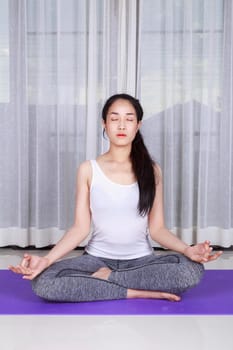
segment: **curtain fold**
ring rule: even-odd
[[[218,212],[218,225],[216,234],[220,245],[227,246],[232,245],[233,239],[233,169],[233,164],[232,160],[233,150],[233,100],[232,102],[233,94],[233,6],[232,1],[226,0],[224,3],[224,24],[223,47],[223,62],[221,71],[222,77],[222,88],[221,109],[221,113],[219,127],[219,136],[220,140],[219,145],[219,180],[218,184],[219,190],[219,195],[218,199],[220,208]]]
[[[208,239],[214,244],[227,247],[233,244],[232,201],[232,70],[233,7],[231,0],[110,0],[18,0],[2,0],[0,18],[0,73],[2,77],[0,87],[0,246],[14,245],[43,247],[56,243],[73,221],[74,210],[76,169],[83,160],[93,158],[108,148],[108,141],[102,137],[101,116],[102,105],[109,95],[119,92],[127,92],[140,98],[145,111],[145,118],[142,130],[147,145],[156,161],[160,164],[163,172],[166,221],[169,228],[189,244]]]
[[[166,221],[169,228],[189,244],[195,243],[207,239],[213,244],[228,247],[233,244],[232,227],[232,175],[231,171],[232,157],[232,93],[231,89],[232,83],[231,65],[232,59],[232,5],[230,1],[213,0],[193,1],[189,2],[168,0],[152,2],[144,0],[142,27],[142,63],[141,78],[142,86],[141,91],[142,101],[147,108],[147,118],[144,124],[144,130],[151,152],[161,165],[164,174],[165,194]],[[149,11],[149,3],[154,5]],[[152,26],[152,17],[154,21]]]
[[[99,153],[107,149],[108,141],[102,138],[101,111],[104,100],[111,94],[117,91],[126,91],[135,94],[135,81],[134,77],[136,57],[136,29],[137,1],[77,0],[36,0],[5,0],[5,12],[8,16],[9,42],[4,43],[4,48],[9,49],[9,77],[4,78],[10,81],[9,101],[5,104],[0,101],[1,115],[1,168],[0,179],[1,189],[0,204],[1,208],[0,219],[0,246],[15,245],[23,247],[30,246],[42,247],[56,243],[73,221],[75,198],[76,168],[83,160],[95,158]],[[128,22],[129,10],[132,19]],[[0,18],[4,22],[4,12]]]

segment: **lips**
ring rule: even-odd
[[[116,137],[126,137],[127,135],[122,133],[120,133],[116,135],[118,136]]]

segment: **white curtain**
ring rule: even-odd
[[[233,32],[232,1],[213,0],[177,1],[170,0],[158,1],[143,0],[143,6],[141,44],[141,98],[146,110],[146,120],[144,124],[145,135],[152,153],[163,169],[165,188],[166,220],[168,227],[189,244],[209,239],[212,244],[227,247],[233,245],[232,176],[232,124],[233,120],[232,109],[232,42]]]
[[[17,245],[23,247],[31,245],[41,247],[56,243],[73,221],[76,167],[85,159],[95,158],[98,153],[107,150],[107,141],[102,138],[101,121],[101,108],[106,98],[114,92],[127,92],[137,96],[141,99],[145,112],[143,131],[146,142],[155,159],[160,163],[164,175],[166,220],[168,227],[190,244],[208,238],[213,244],[225,246],[233,245],[232,224],[232,77],[232,5],[230,0],[47,0],[1,0],[0,27],[0,246]]]
[[[76,168],[82,160],[94,158],[108,146],[102,136],[100,111],[104,100],[111,94],[117,91],[126,91],[135,94],[136,50],[136,33],[137,1],[79,0],[2,0],[0,14],[1,46],[0,71],[2,75],[0,100],[0,246],[17,245],[23,247],[31,245],[41,247],[55,243],[73,222],[74,210]],[[127,19],[130,12],[130,21]]]

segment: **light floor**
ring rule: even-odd
[[[182,350],[218,350],[224,347],[227,350],[233,350],[233,337],[232,333],[233,325],[233,316],[135,316],[40,316],[37,315],[33,316],[0,316],[0,346],[1,350],[77,350],[140,350],[148,350],[152,349],[161,350],[177,349]],[[17,264],[20,260],[24,250],[0,249],[0,269],[6,269],[9,264]],[[207,269],[233,269],[233,252],[225,252],[221,258],[217,261],[206,264]],[[33,253],[44,255],[42,250]],[[79,250],[69,255],[80,254]]]

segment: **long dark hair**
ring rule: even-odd
[[[152,207],[156,191],[156,185],[154,171],[154,167],[155,163],[151,157],[144,143],[143,137],[139,130],[138,130],[134,139],[132,143],[132,147],[131,151],[130,156],[132,163],[133,170],[138,183],[139,189],[139,195],[138,210],[140,215],[144,216],[149,213]],[[117,100],[122,99],[126,100],[131,103],[134,108],[136,112],[137,120],[139,123],[143,117],[143,110],[139,100],[135,98],[130,95],[122,93],[124,94],[116,94],[112,96],[106,101],[102,111],[102,120],[106,123],[107,114],[109,109],[113,103]]]

